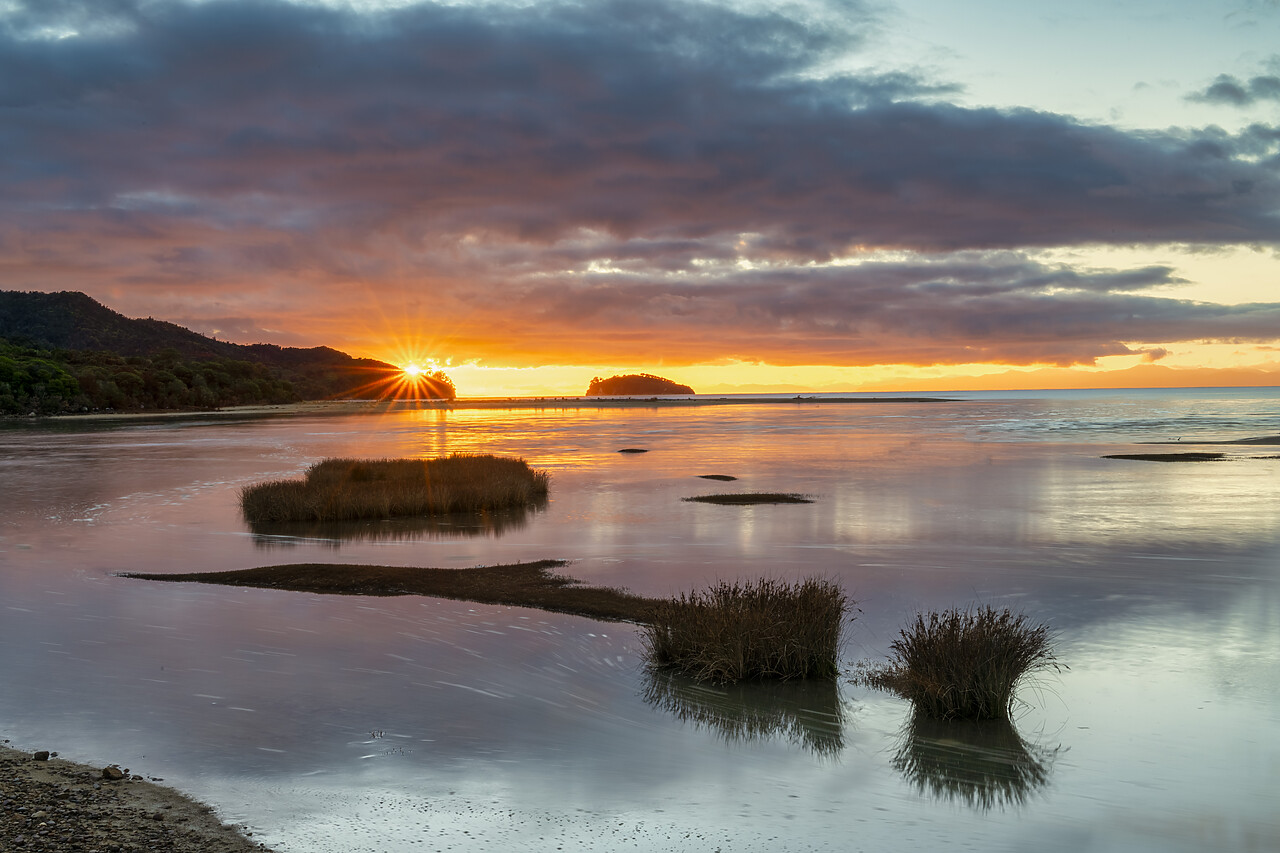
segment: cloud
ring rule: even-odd
[[[9,287],[88,290],[118,307],[241,331],[304,329],[320,344],[359,338],[370,304],[399,305],[440,331],[461,358],[560,359],[647,357],[667,346],[685,358],[768,357],[791,363],[938,362],[1083,363],[1139,345],[1205,338],[1275,339],[1275,306],[1211,306],[1152,294],[1179,282],[1168,267],[1099,270],[1038,263],[1039,246],[1280,243],[1280,133],[1273,128],[1131,132],[1031,110],[972,109],[947,103],[957,86],[893,68],[837,74],[881,26],[870,3],[848,2],[777,8],[650,0],[494,5],[413,4],[375,12],[278,0],[114,0],[106,2],[13,3],[0,20],[0,268]],[[1262,77],[1236,85],[1247,97],[1271,97]]]
[[[1186,99],[1197,102],[1240,107],[1251,106],[1260,101],[1280,101],[1280,76],[1270,75],[1258,75],[1245,82],[1229,74],[1221,74],[1205,90],[1188,95]]]

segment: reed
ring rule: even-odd
[[[1052,647],[1054,636],[1047,625],[1033,624],[1026,615],[987,606],[921,614],[890,645],[892,655],[888,664],[866,667],[853,679],[857,682],[896,693],[912,701],[917,711],[932,719],[1008,720],[1017,686],[1028,674],[1046,670],[1060,671],[1066,667],[1058,662]]]
[[[303,481],[273,481],[246,487],[240,494],[242,512],[250,524],[294,522],[324,522],[481,512],[536,505],[547,497],[549,473],[531,469],[523,459],[471,454],[456,454],[431,460],[412,459],[380,460],[360,459],[326,459],[310,467]]]
[[[729,683],[747,679],[833,678],[838,674],[837,661],[841,632],[851,604],[837,584],[819,578],[792,583],[771,578],[750,582],[720,582],[702,592],[694,592],[656,603],[647,615],[640,637],[650,666],[678,671],[698,681]]]

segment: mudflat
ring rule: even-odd
[[[424,568],[338,564],[294,564],[238,570],[184,574],[120,573],[124,577],[156,581],[187,582],[280,589],[316,593],[379,596],[422,595],[492,604],[523,606],[614,621],[642,622],[656,601],[617,589],[587,586],[578,580],[551,572],[568,564],[562,560],[544,560],[535,562],[463,569]]]

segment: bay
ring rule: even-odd
[[[59,749],[67,758],[118,762],[194,793],[280,851],[555,849],[716,850],[904,850],[943,846],[1011,850],[1260,850],[1280,848],[1271,792],[1280,789],[1280,461],[1277,447],[1222,444],[1223,462],[1165,464],[1101,458],[1112,453],[1170,450],[1148,445],[1280,435],[1280,394],[1274,389],[1142,389],[1133,391],[965,393],[946,403],[834,403],[819,397],[721,405],[408,410],[350,416],[7,423],[0,431],[0,729],[14,744]],[[842,663],[883,659],[898,629],[918,611],[979,603],[1013,607],[1055,627],[1066,672],[1035,680],[1009,732],[939,730],[915,720],[902,700],[856,686],[712,689],[647,676],[634,627],[525,610],[422,598],[356,598],[138,581],[114,573],[218,570],[303,561],[458,567],[562,558],[575,578],[652,595],[678,594],[723,578],[824,576],[838,580],[860,604],[847,633]],[[265,479],[295,477],[324,456],[436,456],[461,451],[520,456],[553,474],[548,506],[522,516],[454,524],[253,532],[238,515],[238,489]],[[736,490],[808,493],[814,504],[746,507],[690,504],[681,497]]]

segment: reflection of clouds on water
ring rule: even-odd
[[[532,506],[471,513],[457,513],[431,517],[325,522],[249,523],[255,547],[268,550],[309,545],[338,549],[345,543],[375,543],[429,539],[448,539],[464,537],[496,537],[525,528],[533,515],[545,509],[547,503],[544,499]]]
[[[1030,743],[1021,736],[1011,722],[1006,720],[976,721],[935,720],[917,712],[912,714],[902,729],[891,763],[920,794],[939,800],[954,801],[982,811],[1020,805],[1048,783],[1053,765],[1062,747],[1049,748]]]
[[[782,682],[742,682],[726,685],[701,683],[672,672],[650,671],[644,677],[642,696],[649,705],[674,715],[678,719],[710,730],[729,742],[764,740],[781,737],[822,757],[834,757],[844,749],[845,714],[836,681],[811,679]]]

